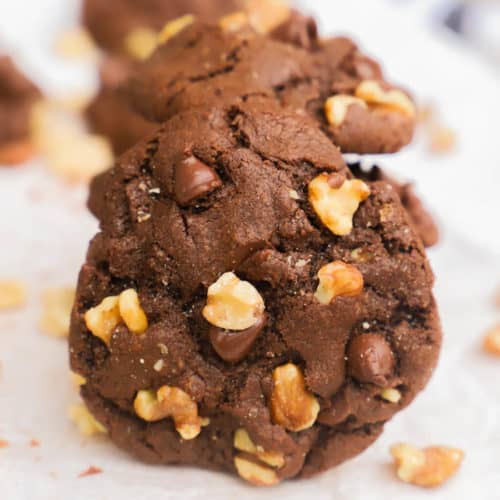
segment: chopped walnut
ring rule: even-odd
[[[416,117],[416,109],[414,104],[410,98],[403,92],[397,89],[385,90],[381,87],[380,83],[374,80],[365,80],[359,84],[355,91],[355,96],[366,102],[369,106],[386,109],[386,110],[399,112],[410,117]]]
[[[296,432],[307,429],[313,426],[317,418],[320,408],[320,406],[313,394],[306,389],[304,377],[299,368],[295,364],[288,363],[288,364],[275,368],[273,372],[273,380],[274,384],[270,401],[270,409],[273,422],[282,426],[288,430]]]
[[[234,32],[239,32],[247,26],[249,25],[249,21],[247,13],[243,11],[238,11],[227,15],[219,19],[219,26],[223,31],[231,33]]]
[[[166,24],[161,31],[158,38],[158,43],[163,44],[178,34],[190,25],[195,21],[195,16],[188,14],[171,21]]]
[[[56,288],[45,290],[42,295],[42,301],[43,307],[42,314],[39,325],[42,332],[50,336],[63,337],[67,336],[69,331],[71,312],[73,305],[75,296],[75,292],[74,288]]]
[[[456,473],[464,457],[463,451],[459,449],[446,447],[430,447],[422,450],[411,445],[407,444],[397,444],[390,449],[397,468],[397,474],[400,479],[405,482],[424,487],[435,487],[441,485]]]
[[[100,304],[88,310],[84,316],[86,326],[91,332],[95,336],[101,339],[106,345],[110,345],[111,334],[121,321],[118,303],[118,296],[111,296],[105,298]]]
[[[382,390],[381,395],[380,393],[381,398],[388,402],[395,404],[399,403],[402,397],[401,393],[396,389],[392,388],[387,388]]]
[[[187,393],[176,387],[162,386],[158,391],[148,390],[142,390],[138,392],[134,401],[134,408],[137,415],[144,420],[151,422],[165,419],[170,417],[173,418],[176,429],[183,439],[188,440],[196,438],[201,431],[202,427],[208,425],[209,421],[198,416],[198,410],[197,405]]]
[[[53,173],[71,182],[87,182],[95,175],[105,170],[113,164],[114,159],[112,149],[108,140],[104,137],[86,132],[82,117],[74,111],[70,111],[59,102],[52,100],[44,100],[37,103],[33,108],[31,118],[31,130],[32,140],[37,149],[45,159],[48,167]]]
[[[136,291],[132,289],[127,289],[118,296],[111,296],[107,297],[98,305],[90,309],[85,313],[84,317],[86,325],[93,335],[100,338],[109,346],[112,333],[121,321],[123,321],[131,333],[138,334],[142,334],[148,327],[148,320],[140,304],[138,295]]]
[[[239,331],[249,328],[256,324],[262,317],[264,313],[265,307],[263,299],[255,287],[249,282],[240,280],[234,273],[229,272],[224,274],[213,284],[208,288],[207,297],[207,303],[202,312],[205,319],[211,324],[223,329]]]
[[[136,28],[127,35],[124,42],[128,54],[135,59],[140,60],[145,60],[151,55],[157,46],[158,40],[158,36],[157,32],[147,27]]]
[[[366,102],[359,98],[348,95],[339,94],[326,99],[324,109],[326,117],[329,123],[335,127],[341,126],[347,115],[350,106],[357,105],[365,109],[368,109]]]
[[[264,450],[261,446],[255,445],[245,429],[240,428],[235,432],[233,445],[236,449],[253,455],[261,461],[270,466],[278,469],[284,466],[285,462],[284,455],[279,452],[271,452]]]
[[[72,421],[76,424],[81,434],[87,436],[91,436],[95,434],[103,433],[107,433],[107,431],[103,425],[97,421],[94,417],[89,411],[85,404],[73,404],[69,409],[69,416]]]
[[[288,20],[291,14],[290,6],[284,0],[247,0],[246,5],[246,9],[250,25],[258,34],[265,34],[269,33]]]
[[[457,140],[455,131],[444,125],[436,123],[429,126],[429,149],[431,153],[438,154],[443,154],[451,152],[455,148]]]
[[[131,332],[137,334],[142,334],[148,327],[148,321],[145,313],[141,306],[137,292],[133,289],[129,289],[122,292],[119,297],[119,311],[122,319]]]
[[[485,350],[490,353],[495,355],[500,356],[500,323],[499,323],[487,331],[487,332],[484,338],[483,345]]]
[[[84,28],[76,27],[61,33],[56,41],[55,48],[59,55],[69,59],[82,59],[97,58],[98,52],[91,35]]]
[[[360,295],[363,289],[364,283],[362,273],[354,266],[340,261],[336,261],[322,267],[318,272],[319,284],[315,294],[316,299],[322,304],[327,305],[331,303],[336,297],[343,296],[350,297]]]
[[[252,484],[256,486],[272,486],[278,484],[280,480],[276,472],[271,468],[258,464],[240,456],[236,456],[234,459],[235,466],[240,477]]]
[[[5,280],[0,282],[0,309],[10,309],[19,307],[25,304],[27,299],[27,293],[26,286],[22,282],[14,280]]]
[[[318,176],[309,183],[309,200],[319,218],[326,227],[334,234],[341,236],[349,234],[352,230],[353,226],[353,217],[359,207],[360,203],[368,198],[370,194],[370,189],[364,182],[358,179],[350,180],[346,180],[338,187],[332,187],[329,174],[323,173]]]

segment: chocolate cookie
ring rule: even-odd
[[[408,220],[397,193],[384,181],[371,182],[353,178],[337,148],[310,120],[276,106],[273,99],[253,95],[237,105],[192,110],[172,116],[153,136],[135,146],[119,159],[114,168],[94,180],[88,205],[99,220],[101,231],[92,241],[80,276],[71,327],[70,348],[72,369],[87,379],[81,395],[117,445],[150,463],[186,464],[235,473],[254,484],[271,485],[290,477],[309,477],[358,454],[379,436],[386,421],[407,405],[425,385],[436,363],[440,345],[440,324],[432,293],[433,277],[421,242]]]
[[[150,28],[157,31],[161,30],[168,21],[175,19],[186,14],[193,14],[206,21],[215,20],[224,15],[241,9],[243,5],[243,0],[107,0],[85,0],[83,8],[83,22],[90,32],[99,46],[108,52],[126,55],[125,38],[136,29]]]
[[[0,164],[15,164],[24,162],[32,156],[33,148],[29,139],[30,131],[30,117],[32,106],[41,96],[39,89],[23,75],[15,65],[11,58],[7,56],[0,56],[0,114],[2,118],[0,124]]]
[[[119,155],[153,132],[158,126],[146,120],[132,108],[126,95],[121,91],[121,87],[126,81],[133,68],[133,62],[125,58],[109,57],[102,64],[100,72],[101,88],[87,109],[85,114],[89,125],[92,130],[108,138],[112,144],[115,154]]]
[[[393,153],[411,141],[415,124],[415,106],[404,92],[389,85],[384,79],[378,64],[361,53],[352,41],[340,37],[316,41],[314,23],[290,19],[299,34],[295,36],[292,28],[270,32],[280,40],[265,36],[253,35],[247,31],[229,32],[221,28],[194,23],[184,29],[157,50],[139,69],[130,84],[130,94],[136,108],[148,119],[162,121],[181,111],[209,103],[224,104],[237,102],[249,95],[265,95],[273,98],[282,105],[313,117],[335,144],[345,153]],[[296,45],[292,43],[294,39],[303,41]]]

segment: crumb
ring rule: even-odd
[[[61,33],[55,43],[55,49],[59,55],[69,59],[83,59],[94,58],[97,54],[97,50],[89,33],[82,28],[76,27]]]
[[[103,425],[94,418],[85,405],[86,404],[75,404],[70,406],[69,411],[69,417],[76,425],[82,435],[89,437],[96,434],[104,434],[107,432]]]
[[[18,307],[24,305],[27,299],[27,295],[26,286],[22,282],[15,280],[5,280],[0,282],[0,309],[9,309]]]
[[[69,333],[70,317],[76,291],[72,288],[54,288],[45,290],[42,295],[42,305],[43,303],[42,315],[39,322],[39,327],[42,332],[47,335],[57,337],[67,337]]]
[[[500,356],[500,323],[491,328],[487,331],[483,340],[483,346],[485,351],[496,356]]]
[[[99,135],[91,134],[86,131],[83,119],[76,112],[72,112],[55,101],[46,100],[38,103],[33,109],[31,123],[33,141],[43,157],[49,169],[56,175],[70,182],[88,182],[91,178],[105,170],[112,165],[114,159],[111,145],[107,139]]]
[[[448,153],[454,150],[456,146],[456,134],[453,130],[448,127],[441,124],[433,124],[429,129],[429,149],[431,153],[440,154]]]
[[[0,449],[3,448],[7,448],[9,446],[9,442],[7,440],[1,439],[0,440]]]
[[[36,439],[31,439],[29,443],[29,446],[33,448],[36,448],[40,446],[40,442]]]
[[[89,468],[81,472],[78,476],[78,478],[81,478],[102,473],[104,471],[100,468],[95,466],[90,466]]]

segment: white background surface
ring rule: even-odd
[[[353,0],[339,3],[326,0],[302,2],[319,13],[324,31],[352,33],[368,52],[382,57],[392,77],[439,105],[445,120],[459,132],[459,148],[455,154],[442,157],[429,156],[420,143],[383,162],[406,178],[413,178],[442,223],[443,240],[430,254],[437,277],[436,295],[441,308],[445,340],[440,365],[429,387],[412,406],[389,423],[381,439],[362,456],[309,482],[291,482],[269,491],[256,490],[226,476],[185,468],[148,467],[135,462],[102,438],[83,439],[67,419],[67,406],[78,399],[69,382],[65,341],[40,336],[36,326],[40,310],[39,291],[46,287],[73,284],[96,224],[84,209],[85,188],[68,185],[48,174],[40,161],[18,169],[0,170],[0,276],[24,279],[30,286],[29,307],[0,315],[0,438],[10,441],[10,447],[0,450],[0,500],[108,500],[273,498],[330,500],[427,499],[452,500],[498,500],[500,496],[500,392],[498,388],[500,361],[480,352],[482,332],[500,318],[492,303],[493,290],[500,284],[500,161],[499,157],[500,75],[446,33],[431,33],[417,14],[429,8],[429,2],[396,7],[396,3],[382,0]],[[90,88],[95,80],[89,67],[60,61],[49,51],[57,30],[70,24],[77,11],[76,3],[62,0],[0,0],[0,44],[20,58],[24,68],[49,91],[69,94]],[[458,476],[437,491],[423,490],[397,482],[390,467],[389,446],[400,439],[420,445],[445,444],[464,448],[467,457]],[[102,467],[104,474],[78,479],[78,474],[92,465]],[[33,437],[41,442],[38,448],[28,446]]]

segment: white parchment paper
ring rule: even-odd
[[[48,174],[41,161],[16,169],[0,169],[0,278],[19,278],[29,283],[29,304],[18,311],[0,312],[0,438],[8,441],[10,446],[0,449],[0,500],[51,500],[254,499],[372,500],[385,499],[494,500],[500,499],[500,390],[500,361],[481,353],[481,336],[485,329],[500,319],[500,312],[492,306],[493,293],[500,280],[498,218],[499,214],[500,162],[497,154],[498,126],[493,126],[493,116],[500,116],[500,80],[494,72],[445,37],[432,36],[399,9],[381,0],[354,1],[336,10],[333,2],[318,0],[307,5],[319,11],[326,28],[335,31],[355,32],[370,52],[383,55],[391,72],[440,104],[447,119],[459,132],[459,151],[441,159],[428,156],[419,144],[387,161],[394,170],[418,181],[420,190],[439,216],[443,232],[442,244],[429,253],[437,276],[436,293],[441,309],[445,339],[440,364],[427,390],[405,411],[388,424],[382,438],[363,455],[309,482],[290,482],[271,490],[256,490],[231,477],[188,468],[151,467],[138,463],[111,445],[106,438],[82,438],[67,417],[68,405],[79,400],[68,376],[66,341],[42,336],[37,329],[40,307],[39,293],[45,287],[74,284],[89,238],[96,232],[96,223],[84,208],[85,188],[68,185]],[[391,444],[401,440],[420,445],[444,444],[464,448],[467,457],[458,476],[437,491],[426,491],[400,483],[394,476],[388,451]],[[11,35],[9,41],[32,67],[38,67],[23,37],[16,38],[12,24],[25,18],[18,14],[29,6],[39,14],[39,25],[49,25],[53,10],[45,12],[42,2],[24,2],[6,8],[0,4],[0,33]],[[101,474],[78,479],[79,474],[92,465],[102,468]],[[32,439],[39,441],[40,447],[29,446]],[[50,0],[54,6],[67,3]],[[68,82],[76,76],[65,73]],[[47,67],[41,63],[34,73]]]

